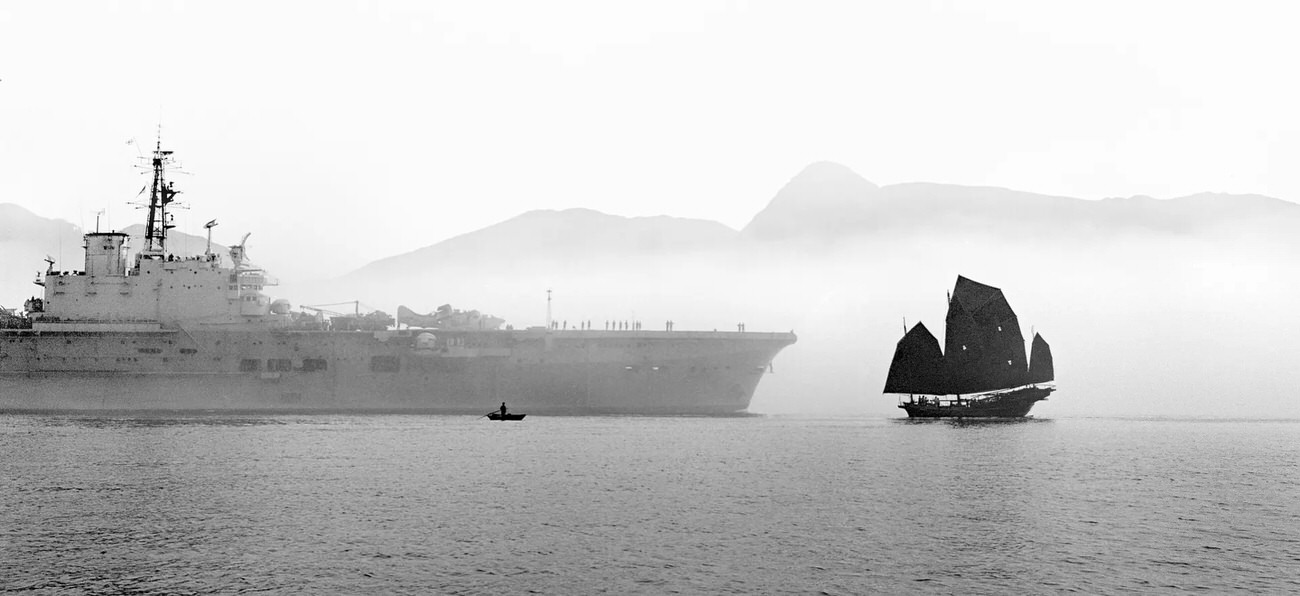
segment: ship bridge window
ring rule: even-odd
[[[400,368],[400,361],[398,357],[393,355],[377,355],[372,357],[371,362],[371,372],[399,372]]]
[[[257,359],[242,359],[240,363],[240,372],[258,372],[261,368],[261,361]]]
[[[327,369],[327,361],[324,359],[316,359],[306,358],[308,359],[303,359],[302,370],[308,372],[323,371]]]
[[[285,372],[292,371],[292,359],[276,358],[267,360],[267,370],[270,372]]]

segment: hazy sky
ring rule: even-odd
[[[93,226],[93,211],[107,206],[115,228],[141,220],[126,204],[146,180],[132,169],[139,141],[151,148],[157,123],[189,173],[177,180],[192,208],[177,217],[188,232],[217,217],[219,240],[232,241],[250,230],[253,259],[271,262],[306,242],[319,246],[318,275],[421,247],[534,209],[582,206],[620,215],[671,214],[743,226],[788,179],[813,160],[839,161],[879,184],[918,180],[1004,187],[1087,198],[1144,194],[1166,198],[1209,190],[1300,199],[1300,81],[1288,68],[1300,52],[1295,3],[1215,2],[694,2],[155,2],[7,3],[0,7],[0,202],[16,202],[44,215]]]

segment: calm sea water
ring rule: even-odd
[[[465,417],[379,416],[211,416],[0,416],[0,588],[28,593],[407,593],[411,594],[754,593],[1015,593],[1300,592],[1300,422],[1076,419],[974,424],[875,419],[572,417],[531,417],[517,424]]]

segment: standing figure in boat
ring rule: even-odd
[[[947,417],[1025,417],[1036,401],[1045,399],[1055,388],[1048,384],[1055,378],[1049,344],[1035,333],[1028,359],[1017,318],[1000,289],[959,276],[948,304],[945,347],[942,351],[935,337],[921,322],[911,328],[898,343],[883,392],[904,395],[899,404],[911,417],[934,418]]]

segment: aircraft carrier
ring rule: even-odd
[[[159,410],[248,411],[328,411],[480,413],[507,401],[513,410],[541,414],[731,414],[745,411],[756,388],[779,351],[797,341],[794,333],[555,329],[552,325],[517,330],[492,317],[466,317],[458,311],[394,321],[390,316],[332,318],[296,309],[263,293],[274,281],[246,258],[243,242],[222,254],[179,257],[167,252],[167,235],[172,226],[168,211],[179,193],[166,178],[173,154],[157,145],[151,159],[152,179],[143,247],[129,259],[128,234],[114,231],[86,233],[83,270],[57,271],[52,260],[36,279],[44,293],[27,301],[22,311],[0,312],[0,411]]]

